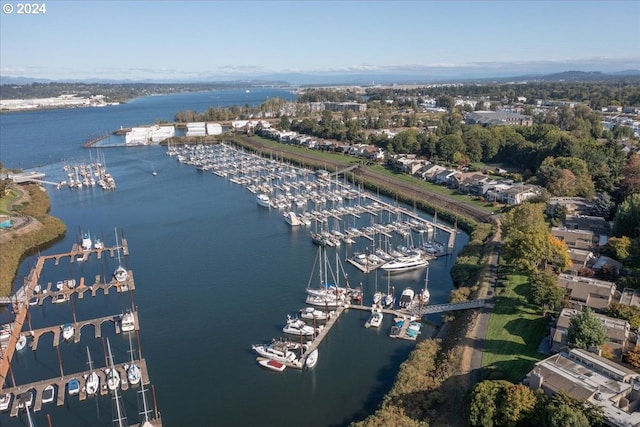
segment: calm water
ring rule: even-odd
[[[257,364],[250,346],[279,336],[287,313],[293,314],[302,307],[317,251],[305,229],[291,230],[277,211],[260,208],[248,190],[210,173],[202,173],[165,155],[162,147],[102,148],[109,172],[116,178],[117,190],[109,193],[100,189],[62,190],[49,189],[51,213],[65,221],[68,231],[64,239],[42,253],[66,252],[78,239],[80,229],[102,236],[107,245],[115,244],[114,229],[123,230],[131,251],[126,260],[135,277],[134,301],[139,310],[141,345],[165,426],[280,426],[285,425],[342,426],[371,414],[392,383],[399,366],[416,344],[387,338],[392,319],[386,319],[379,331],[362,328],[368,314],[353,310],[341,317],[321,346],[319,361],[314,370],[288,370],[281,374],[263,371]],[[86,138],[119,128],[161,120],[171,120],[176,111],[187,109],[202,111],[211,105],[256,104],[275,96],[293,98],[287,91],[265,90],[196,93],[143,98],[124,105],[103,108],[20,113],[0,115],[0,159],[5,165],[26,168],[39,166],[54,182],[62,178],[62,162],[89,160],[97,151],[81,149]],[[49,304],[31,310],[32,328],[70,322],[74,312],[79,320],[119,313],[131,304],[130,295],[113,293],[57,305]],[[112,403],[107,397],[80,402],[72,396],[62,408],[50,403],[34,416],[39,426],[46,425],[48,413],[54,426],[112,426]],[[40,340],[36,353],[27,348],[16,355],[11,369],[18,384],[60,375],[58,357],[50,335]],[[92,328],[85,328],[80,343],[59,346],[64,373],[85,370],[87,345],[98,368],[105,366],[102,341],[94,338]],[[118,261],[90,259],[87,263],[48,263],[41,282],[84,277],[91,283],[96,275],[110,275]],[[452,285],[448,271],[453,260],[445,257],[430,264],[431,303],[445,302]],[[386,290],[387,278],[381,273],[364,275],[345,263],[351,284],[362,282],[368,299],[377,288]],[[112,326],[104,327],[103,336],[110,337],[116,363],[129,359],[127,336],[116,335]],[[424,271],[392,278],[392,284],[401,291],[405,286],[422,287]],[[138,421],[137,393],[131,391],[123,395],[129,423]],[[22,279],[36,259],[32,257],[21,264],[18,280]],[[22,425],[26,422],[1,414],[1,425]],[[456,253],[467,241],[466,234],[456,236]]]

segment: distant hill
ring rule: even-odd
[[[582,71],[568,71],[546,75],[538,78],[535,80],[550,81],[570,81],[574,82],[581,81],[592,81],[613,80],[622,77],[631,77],[640,76],[640,71],[636,70],[627,70],[614,73],[604,73],[597,71],[586,72]]]

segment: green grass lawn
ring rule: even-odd
[[[537,349],[541,341],[547,332],[547,319],[542,317],[540,309],[526,301],[527,277],[518,275],[510,275],[503,288],[498,289],[494,310],[491,314],[483,354],[482,363],[490,379],[504,379],[514,382],[519,382],[532,367],[534,363],[546,357],[546,355],[538,353]]]
[[[10,191],[9,194],[1,198],[0,199],[0,214],[5,215],[9,215],[13,214],[8,210],[9,205],[16,199],[18,194],[14,191]]]

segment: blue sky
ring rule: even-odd
[[[577,69],[611,71],[640,67],[640,1],[618,1],[388,1],[182,1],[34,0],[47,6],[44,15],[17,15],[18,1],[0,0],[4,10],[0,17],[0,75],[60,79],[157,79],[180,80],[216,77],[225,78],[296,72],[317,73],[372,72],[457,74],[471,70],[483,70],[490,73]],[[13,5],[13,13],[6,13],[7,4]]]

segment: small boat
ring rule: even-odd
[[[29,305],[32,306],[37,305],[39,302],[39,297],[35,296],[29,299]]]
[[[126,310],[120,317],[120,328],[122,332],[129,332],[134,330],[135,328],[135,319],[134,314],[130,311],[132,310]]]
[[[59,291],[64,289],[64,281],[60,281],[62,280],[56,282],[56,289]]]
[[[80,383],[77,378],[72,378],[67,384],[67,389],[70,396],[74,395],[79,394],[80,390]]]
[[[43,404],[52,402],[54,400],[55,394],[55,390],[54,386],[50,384],[43,390],[42,395],[42,402]]]
[[[308,368],[312,368],[317,364],[318,356],[318,349],[316,348],[306,357],[305,366]]]
[[[12,394],[10,393],[5,393],[1,395],[0,396],[0,411],[3,412],[8,410],[9,409],[12,398]]]
[[[256,196],[256,200],[257,204],[263,207],[270,207],[270,201],[269,196],[266,195],[261,193]]]
[[[22,409],[22,408],[26,408],[31,407],[33,403],[34,395],[32,390],[28,390],[30,391],[24,392],[22,393],[17,396],[18,403],[18,407]]]
[[[316,309],[312,307],[306,307],[300,310],[300,317],[304,319],[315,320],[320,320],[325,321],[330,319],[335,312],[334,311],[328,312]]]
[[[155,170],[152,172],[152,176],[157,176],[157,172]]]
[[[62,335],[63,339],[68,341],[69,340],[73,337],[75,333],[75,329],[73,325],[74,324],[68,323],[61,326],[62,330]]]
[[[419,301],[422,306],[424,306],[428,304],[430,299],[430,293],[428,289],[428,281],[429,271],[427,268],[427,271],[425,275],[425,286],[421,291],[419,297]]]
[[[380,304],[383,299],[383,293],[379,291],[378,291],[374,293],[373,298],[373,304],[374,306]]]
[[[290,211],[283,214],[284,216],[285,222],[287,222],[290,226],[295,227],[300,226],[303,224],[302,223],[294,211]]]
[[[373,308],[375,309],[372,309],[372,313],[368,321],[365,325],[367,327],[371,327],[378,328],[381,326],[383,318],[383,313],[378,309]]]
[[[99,250],[104,248],[104,244],[100,238],[96,238],[96,239],[94,242],[94,249]]]
[[[87,346],[87,353],[89,368],[91,372],[90,374],[86,376],[85,388],[87,395],[92,395],[98,392],[100,379],[96,372],[93,369],[93,365],[89,351],[89,349]]]
[[[65,302],[67,300],[67,296],[63,293],[58,293],[54,298],[52,302],[56,304]]]
[[[20,335],[19,339],[17,340],[15,349],[18,351],[22,350],[26,347],[27,343],[27,337],[24,335]]]
[[[272,359],[259,357],[256,359],[260,365],[266,368],[274,371],[281,372],[285,370],[286,369],[286,365],[278,361]]]

